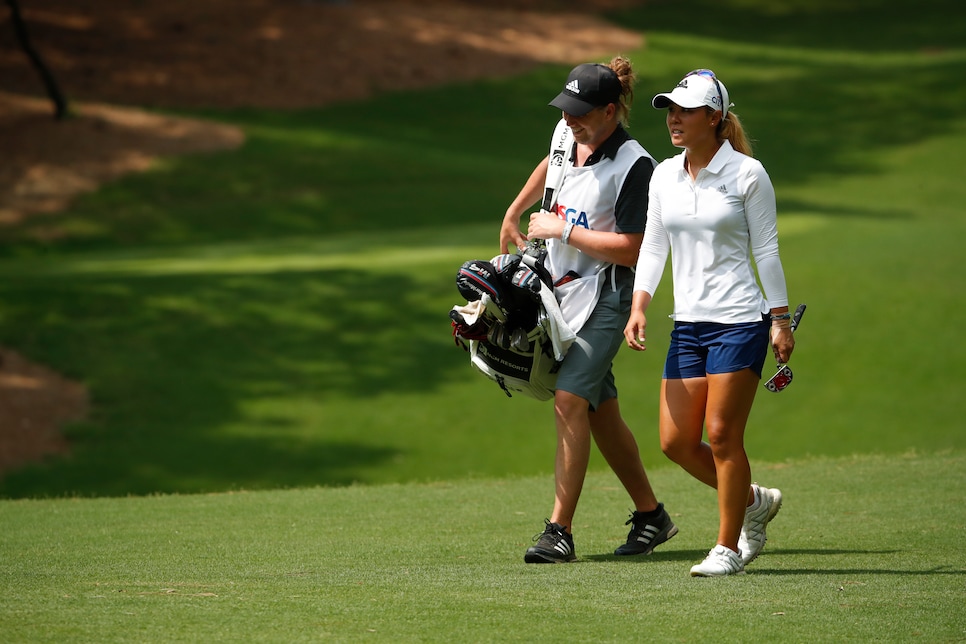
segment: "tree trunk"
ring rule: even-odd
[[[22,17],[18,0],[7,0],[11,12],[12,22],[21,47],[39,73],[49,96],[54,103],[55,113],[55,119],[62,120],[67,114],[67,101],[58,86],[56,81],[37,51],[32,47],[26,25]]]

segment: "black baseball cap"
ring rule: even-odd
[[[574,116],[583,116],[596,107],[619,102],[621,93],[621,83],[615,72],[608,66],[597,63],[587,63],[576,66],[570,73],[563,91],[548,104]]]

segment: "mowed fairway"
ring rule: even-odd
[[[125,641],[177,642],[538,641],[557,631],[579,642],[674,641],[766,642],[843,641],[959,641],[966,637],[966,569],[960,548],[966,524],[962,493],[966,483],[966,458],[952,455],[820,459],[759,467],[760,476],[785,490],[786,503],[772,525],[766,550],[741,578],[695,579],[688,576],[689,565],[700,560],[715,536],[716,499],[674,469],[661,469],[655,479],[681,533],[648,558],[618,559],[610,554],[623,537],[624,497],[612,475],[591,475],[575,534],[580,562],[570,565],[525,566],[521,558],[551,482],[545,477],[267,492],[72,501],[9,501],[0,506],[0,546],[6,555],[0,566],[0,628],[6,642]]]
[[[298,112],[208,111],[202,116],[244,127],[248,142],[238,151],[169,161],[146,173],[111,184],[44,221],[71,234],[39,245],[30,222],[0,229],[0,343],[85,383],[92,394],[92,415],[67,429],[71,454],[8,473],[0,481],[0,636],[3,642],[126,641],[585,641],[961,641],[966,639],[966,512],[965,329],[966,149],[966,12],[960,2],[715,2],[657,2],[610,16],[616,23],[645,32],[647,48],[628,53],[641,73],[631,131],[658,158],[672,155],[661,114],[647,103],[692,68],[713,67],[725,81],[777,190],[782,254],[792,300],[809,304],[792,363],[796,381],[782,394],[759,393],[746,436],[756,481],[783,489],[786,499],[762,556],[740,579],[696,580],[686,573],[711,547],[717,530],[715,495],[666,462],[656,436],[657,391],[670,325],[670,271],[655,298],[646,354],[622,351],[614,362],[623,405],[657,489],[682,532],[648,559],[625,561],[609,556],[626,533],[627,498],[596,452],[575,527],[579,564],[525,567],[521,556],[552,507],[553,428],[550,405],[505,395],[475,373],[451,338],[447,310],[460,301],[453,278],[463,260],[495,256],[501,215],[544,149],[556,115],[547,105],[568,68],[547,66],[525,76],[377,97],[371,101]]]

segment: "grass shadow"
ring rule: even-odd
[[[5,281],[0,288],[5,307],[0,342],[15,343],[35,359],[61,363],[68,374],[81,376],[93,394],[93,416],[69,432],[72,455],[8,475],[0,484],[3,496],[100,495],[211,491],[225,489],[348,484],[367,481],[366,473],[404,455],[404,447],[364,433],[331,412],[328,401],[352,399],[367,414],[370,401],[390,391],[420,393],[446,381],[456,368],[445,313],[427,305],[424,298],[452,289],[451,282],[418,280],[397,271],[391,274],[338,270],[231,275],[135,277],[96,276]],[[406,324],[394,323],[401,307],[406,311]],[[38,309],[45,312],[43,320],[32,318]]]
[[[688,33],[700,38],[717,39],[726,34],[730,43],[852,52],[939,51],[963,46],[962,20],[966,15],[963,5],[956,0],[923,0],[914,4],[903,5],[884,0],[855,0],[845,3],[834,0],[786,0],[780,3],[697,0],[689,4],[689,11],[708,19],[687,21]],[[609,13],[610,18],[624,27],[645,32],[660,31],[667,25],[682,25],[680,5],[672,0],[651,0],[643,6]]]
[[[453,303],[452,269],[436,262],[411,270],[403,263],[377,271],[345,267],[177,274],[31,274],[20,258],[33,255],[54,266],[96,250],[176,251],[194,245],[252,242],[267,244],[294,237],[346,239],[368,250],[367,238],[405,246],[402,230],[434,239],[442,227],[491,225],[494,246],[501,214],[545,148],[548,128],[556,116],[545,101],[558,92],[564,68],[549,66],[524,76],[383,96],[367,102],[285,113],[249,110],[203,114],[244,126],[248,143],[239,151],[166,162],[151,172],[122,180],[80,200],[68,211],[0,229],[0,256],[8,258],[0,285],[0,341],[87,384],[94,395],[94,416],[71,430],[72,456],[8,476],[0,484],[0,496],[135,494],[370,482],[375,471],[410,457],[414,450],[452,440],[407,470],[429,477],[500,431],[482,423],[487,439],[463,427],[484,413],[514,415],[525,430],[531,422],[526,407],[501,408],[495,397],[468,396],[450,409],[450,419],[426,402],[467,366],[452,355],[445,301]],[[902,6],[880,0],[853,3],[715,3],[699,0],[688,11],[714,18],[682,24],[679,5],[660,1],[619,15],[622,25],[649,31],[633,132],[658,158],[672,153],[660,115],[646,108],[649,91],[675,83],[685,69],[712,64],[728,82],[777,190],[819,184],[825,178],[876,174],[887,151],[947,133],[951,122],[963,121],[966,86],[953,82],[966,72],[960,36],[962,4],[936,0]],[[821,215],[900,221],[917,215],[900,209],[831,209],[801,198],[784,206]],[[415,402],[390,408],[388,396],[409,396]],[[533,433],[518,431],[514,451]]]
[[[938,567],[928,570],[893,569],[879,568],[834,568],[830,569],[816,568],[792,569],[774,569],[750,568],[746,571],[751,574],[762,575],[788,576],[799,575],[834,575],[839,576],[872,575],[921,576],[946,575],[953,576],[966,576],[966,570],[942,570],[946,567]]]

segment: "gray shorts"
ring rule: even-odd
[[[611,367],[613,359],[624,342],[623,331],[629,317],[633,291],[632,284],[620,285],[615,293],[609,280],[605,283],[596,307],[578,334],[576,340],[567,353],[559,371],[556,388],[588,400],[592,410],[597,408],[601,402],[617,397],[617,389]]]

